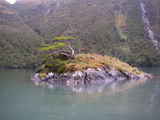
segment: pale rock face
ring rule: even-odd
[[[114,76],[118,75],[118,73],[113,67],[109,72],[110,75]]]
[[[151,29],[151,27],[149,19],[147,17],[147,12],[145,8],[145,4],[143,3],[141,3],[140,6],[141,6],[142,14],[142,18],[144,23],[145,23],[147,30],[149,34],[149,38],[150,38],[154,46],[155,46],[158,51],[159,51],[158,41],[155,39],[155,37],[154,33]]]
[[[54,76],[54,73],[53,72],[49,72],[47,75],[48,79],[49,78]]]
[[[75,71],[73,75],[71,76],[76,77],[83,77],[85,75],[80,71]]]
[[[39,76],[38,72],[37,74],[36,72],[35,77],[38,78]]]

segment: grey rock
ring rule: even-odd
[[[64,73],[59,75],[54,73],[48,73],[46,77],[44,78],[40,78],[38,73],[34,75],[31,79],[36,82],[39,82],[44,81],[50,84],[55,84],[56,82],[60,82],[64,83],[68,86],[79,85],[89,84],[96,83],[106,83],[115,81],[120,80],[131,80],[129,79],[136,80],[147,80],[153,78],[152,75],[145,73],[137,74],[131,73],[124,71],[118,71],[112,67],[110,65],[109,69],[99,68],[96,70],[92,68],[88,68],[88,69],[82,72],[80,71],[76,71],[72,73]]]

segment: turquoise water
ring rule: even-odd
[[[160,68],[144,68],[143,70],[150,73],[154,74],[155,78],[149,81],[124,81],[112,83],[108,84],[87,86],[73,87],[69,87],[61,85],[50,86],[40,85],[36,85],[30,80],[30,76],[34,74],[34,70],[0,70],[0,120],[160,120]]]

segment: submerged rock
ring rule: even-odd
[[[50,72],[43,77],[39,77],[41,76],[40,73],[36,73],[31,79],[35,82],[39,82],[43,81],[50,84],[54,84],[58,82],[60,82],[64,83],[68,86],[77,85],[89,84],[96,83],[103,83],[101,82],[107,83],[120,80],[147,80],[152,78],[152,75],[145,73],[141,72],[143,73],[138,74],[132,73],[125,71],[119,71],[114,68],[110,66],[109,65],[109,69],[100,68],[96,69],[92,68],[89,68],[83,71],[83,72],[78,70],[73,72],[64,73],[58,74],[51,72]]]

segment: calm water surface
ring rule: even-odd
[[[38,86],[33,83],[29,78],[34,74],[34,70],[0,70],[0,120],[160,120],[160,68],[143,68],[144,71],[154,74],[155,78],[149,81],[124,81],[107,84],[99,85],[86,86],[76,87],[68,87],[60,85],[52,86],[47,86],[43,85]]]

